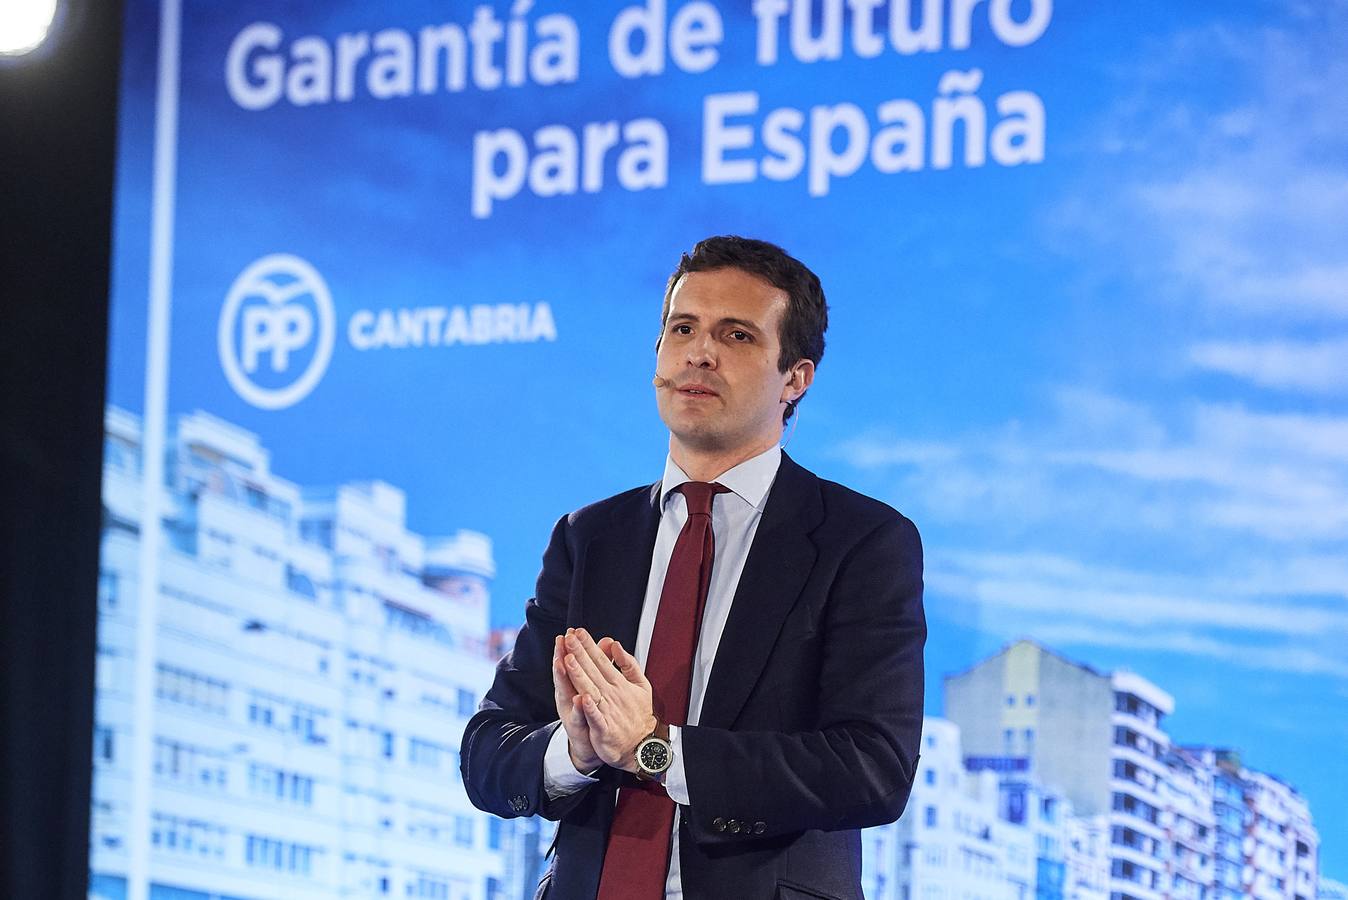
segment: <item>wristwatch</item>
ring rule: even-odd
[[[669,739],[669,728],[667,724],[658,721],[652,734],[641,740],[635,748],[635,760],[637,768],[636,777],[644,781],[657,781],[671,766],[673,759],[672,745]]]

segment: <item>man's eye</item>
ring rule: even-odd
[[[734,341],[741,342],[751,340],[751,336],[746,332],[741,330],[731,331],[730,335]]]
[[[682,335],[686,335],[691,333],[691,326],[685,324],[674,325],[673,330],[674,333]]]

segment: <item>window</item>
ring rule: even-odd
[[[488,848],[493,850],[497,850],[501,849],[503,838],[501,820],[493,816],[488,818],[488,834],[487,838]]]
[[[245,846],[245,862],[250,867],[274,870],[304,876],[312,875],[314,864],[323,852],[322,848],[258,835],[249,834]]]
[[[259,691],[252,691],[248,711],[248,720],[250,724],[280,732],[304,743],[322,745],[327,744],[327,737],[321,732],[326,731],[327,712],[304,703]]]
[[[1006,697],[1006,705],[1009,707],[1015,707],[1015,694],[1007,694]]]
[[[460,846],[472,848],[474,839],[474,822],[471,817],[463,815],[455,815],[454,835],[455,843]]]
[[[94,759],[96,763],[112,763],[115,757],[114,732],[110,726],[100,725],[95,727],[94,740]]]
[[[227,714],[229,685],[224,681],[199,673],[161,663],[157,664],[156,696],[161,699],[212,714],[222,716]]]
[[[386,627],[419,637],[425,638],[447,646],[455,646],[455,640],[445,625],[422,613],[385,601],[384,606]]]
[[[1005,816],[1008,821],[1014,824],[1021,824],[1025,823],[1026,813],[1025,804],[1026,794],[1024,789],[1012,787],[1008,792],[1005,787]]]
[[[1124,726],[1116,726],[1114,736],[1114,745],[1134,748],[1144,754],[1160,757],[1159,750],[1150,739]]]
[[[151,818],[151,845],[161,852],[172,853],[181,857],[219,860],[224,858],[227,830],[221,826],[199,819],[192,819],[155,812]]]
[[[292,565],[287,564],[286,571],[286,579],[287,587],[290,592],[308,600],[317,600],[317,589],[312,579],[306,573]]]
[[[103,446],[105,467],[134,474],[141,472],[139,448],[120,439],[107,435]]]
[[[1139,817],[1152,824],[1157,824],[1159,817],[1159,809],[1129,794],[1115,792],[1112,796],[1112,807],[1114,811],[1127,813]]]
[[[935,786],[937,782],[937,774],[934,769],[928,767],[925,771],[925,781],[928,786]]]
[[[448,879],[444,876],[432,875],[424,873],[416,873],[416,881],[408,880],[406,896],[420,900],[449,900],[450,896],[449,891],[450,887]]]
[[[245,500],[247,505],[255,509],[265,509],[267,505],[267,494],[260,488],[251,484],[245,486]]]
[[[321,546],[329,550],[333,549],[333,523],[329,520],[317,520],[309,519],[301,521],[300,530],[301,540]]]
[[[221,752],[195,746],[178,740],[156,737],[154,748],[154,773],[159,779],[186,786],[202,788],[211,791],[224,791],[227,787],[227,768],[225,755]]]
[[[394,733],[373,723],[364,723],[353,720],[346,720],[346,742],[347,752],[354,756],[370,759],[394,759]]]
[[[100,570],[98,584],[98,600],[99,608],[104,611],[110,611],[116,609],[119,604],[120,590],[118,574],[114,571]]]
[[[937,827],[937,810],[935,806],[930,805],[925,808],[925,824],[929,827]]]
[[[287,804],[309,807],[313,804],[314,778],[264,764],[254,763],[249,766],[249,790],[252,795]]]
[[[1025,705],[1028,707],[1034,707],[1036,700],[1035,695],[1031,693],[1026,695],[1025,700]]]
[[[427,768],[438,769],[447,762],[453,751],[448,746],[414,737],[409,740],[409,762],[413,765]]]

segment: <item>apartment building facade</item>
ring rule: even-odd
[[[134,855],[142,852],[150,897],[300,900],[339,897],[498,900],[505,897],[509,827],[471,807],[458,778],[458,737],[492,678],[489,632],[489,587],[494,571],[490,539],[467,529],[439,539],[409,532],[403,491],[379,481],[308,490],[271,472],[269,454],[255,435],[201,412],[179,417],[168,442],[160,551],[146,572],[142,544],[140,423],[133,415],[111,407],[107,413],[91,852],[91,897],[126,897]],[[150,615],[151,662],[139,660],[147,636],[140,617]],[[149,790],[137,815],[136,790]],[[149,723],[150,734],[138,735],[137,722]]]

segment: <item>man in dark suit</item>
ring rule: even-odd
[[[905,806],[917,764],[922,714],[924,624],[919,537],[911,522],[888,506],[812,475],[779,450],[783,426],[810,385],[823,350],[828,310],[817,277],[778,247],[741,237],[705,239],[681,259],[666,288],[655,380],[660,414],[670,430],[670,449],[662,481],[595,503],[559,520],[553,532],[525,623],[462,740],[461,771],[472,803],[501,817],[540,814],[560,821],[552,864],[538,892],[552,900],[633,900],[797,897],[860,898],[860,828],[896,820]]]

